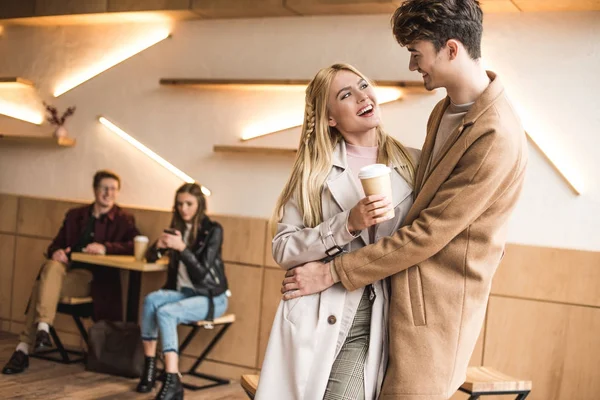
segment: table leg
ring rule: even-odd
[[[126,320],[129,322],[133,322],[138,323],[141,285],[141,271],[129,271],[128,295],[127,298],[127,311]]]

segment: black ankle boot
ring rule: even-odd
[[[144,369],[136,390],[137,392],[142,393],[147,393],[153,390],[155,384],[156,378],[156,357],[145,357]]]
[[[184,391],[181,380],[178,373],[164,373],[164,379],[163,384],[160,390],[155,399],[158,400],[183,400],[183,393]]]

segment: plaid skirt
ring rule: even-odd
[[[365,363],[369,347],[372,306],[372,302],[369,298],[371,291],[369,286],[364,291],[355,316],[345,341],[332,367],[324,397],[324,400],[365,400],[364,377],[364,373]]]

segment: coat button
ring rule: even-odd
[[[336,317],[334,315],[330,315],[327,320],[330,325],[334,325],[337,321]]]

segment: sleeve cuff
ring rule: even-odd
[[[334,282],[335,283],[341,282],[338,274],[335,268],[335,266],[334,262],[330,262],[329,264],[330,268],[330,272]]]
[[[335,258],[331,263],[332,277],[334,277],[334,282],[337,277],[337,281],[342,283],[342,284],[348,291],[352,291],[358,289],[350,280],[346,272],[343,267],[343,259],[348,255],[343,255]],[[334,274],[333,270],[335,272],[335,276]]]
[[[357,237],[348,231],[347,223],[349,216],[349,211],[345,211],[324,222],[320,226],[320,234],[326,250],[336,246],[342,247],[351,242]]]
[[[114,254],[114,247],[109,243],[101,243],[104,245],[105,249],[105,255],[109,255]]]

